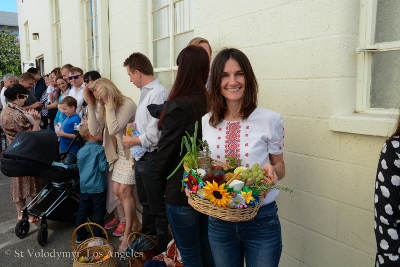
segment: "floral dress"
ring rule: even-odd
[[[376,267],[383,267],[400,266],[400,239],[399,241],[400,208],[400,136],[394,136],[387,140],[382,149],[377,169],[375,189],[375,233],[377,250],[375,264]]]
[[[28,118],[25,114],[27,113],[22,110],[19,106],[13,103],[8,103],[6,107],[2,110],[1,119],[3,129],[9,143],[13,140],[18,132],[23,131],[30,131],[34,125]],[[13,202],[17,202],[25,199],[28,197],[32,197],[36,196],[39,192],[42,186],[42,184],[38,178],[31,176],[24,176],[22,177],[12,177],[11,192],[11,198]]]

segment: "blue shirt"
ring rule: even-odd
[[[64,132],[68,134],[75,134],[74,129],[74,123],[79,124],[81,120],[78,114],[74,114],[74,115],[64,118],[66,119],[62,122],[61,127]],[[60,152],[62,153],[66,152],[69,145],[70,145],[72,141],[73,140],[66,137],[60,137]],[[75,154],[79,151],[80,145],[79,141],[77,140],[76,140],[69,151],[70,152]]]
[[[86,193],[90,194],[99,193],[103,192],[107,187],[107,182],[105,173],[108,169],[108,163],[105,154],[104,147],[96,142],[86,142],[85,146],[80,149],[77,155],[77,163],[79,171],[80,177],[80,189],[82,193]]]

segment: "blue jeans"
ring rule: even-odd
[[[168,219],[174,240],[181,254],[183,265],[186,267],[213,267],[215,266],[208,239],[208,216],[200,213],[195,210],[190,206],[175,206],[167,204],[166,203]]]
[[[81,192],[79,202],[80,200],[79,207],[77,214],[76,223],[77,227],[82,224],[87,222],[87,217],[89,217],[93,210],[93,219],[94,223],[98,224],[104,228],[104,218],[106,214],[106,202],[107,190],[103,191],[104,192],[90,194],[86,193],[82,193]],[[81,227],[77,232],[77,238],[81,239],[85,238],[89,234],[85,227]],[[95,237],[101,237],[104,235],[103,230],[95,226],[91,226]]]
[[[164,199],[166,179],[158,177],[156,170],[156,151],[152,152],[147,152],[137,161],[135,161],[135,176],[138,199],[143,208],[142,221],[142,233],[148,235],[157,235],[157,244],[158,252],[161,253],[165,251],[169,242],[168,231],[168,222],[165,207],[165,197]]]
[[[257,267],[276,267],[278,266],[282,250],[281,228],[277,212],[278,209],[275,202],[260,207],[260,209],[254,219],[244,222],[233,222],[223,221],[209,216],[209,238],[211,247],[215,262],[218,267],[242,267],[245,259],[246,261],[246,266]]]

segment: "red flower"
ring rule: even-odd
[[[198,182],[194,176],[190,174],[188,174],[188,180],[187,184],[190,190],[193,191],[197,191],[198,189]]]

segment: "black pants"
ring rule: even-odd
[[[106,201],[107,189],[101,193],[92,193],[94,194],[82,193],[80,195],[80,202],[76,220],[76,225],[77,227],[86,222],[88,217],[93,214],[93,219],[95,223],[100,225],[100,226],[104,227],[104,218],[106,214]],[[84,228],[86,227],[81,227],[77,232],[77,238],[82,239],[88,236],[89,232]],[[102,237],[104,235],[103,231],[99,228],[94,226],[93,229],[94,236],[98,237]]]
[[[138,196],[139,201],[143,208],[142,223],[142,232],[147,235],[157,235],[158,250],[160,254],[165,251],[169,241],[168,234],[168,222],[166,213],[165,200],[164,196],[165,192],[165,188],[166,180],[158,177],[156,170],[156,151],[152,152],[147,152],[137,161],[135,161],[135,177]]]

